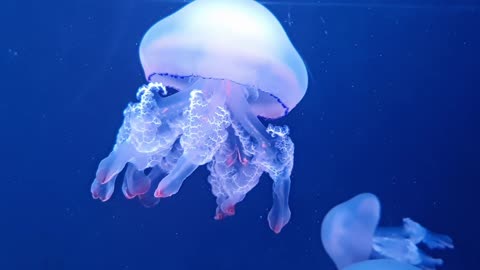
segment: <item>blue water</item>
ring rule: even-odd
[[[2,185],[0,209],[0,269],[282,269],[336,269],[321,245],[320,222],[331,207],[361,192],[374,192],[382,202],[382,225],[397,225],[407,215],[435,231],[449,234],[455,241],[455,250],[432,253],[445,259],[445,270],[478,269],[480,261],[478,254],[478,191],[479,171],[480,7],[473,1],[452,4],[438,1],[423,2],[424,6],[416,8],[419,3],[396,1],[337,2],[333,5],[294,5],[292,1],[268,6],[283,25],[308,66],[310,83],[306,96],[288,116],[274,123],[289,125],[296,148],[290,203],[293,218],[280,235],[274,235],[267,226],[266,215],[271,205],[271,182],[266,176],[238,207],[236,216],[219,222],[213,220],[215,202],[206,179],[209,172],[204,168],[195,171],[177,195],[150,209],[143,208],[137,201],[129,201],[117,190],[110,201],[103,203],[92,199],[89,190],[99,161],[110,152],[117,131],[123,119],[122,112],[128,102],[134,101],[136,89],[145,82],[138,56],[138,46],[142,36],[152,24],[181,7],[182,3],[154,1],[3,1],[1,12],[0,66],[3,95],[0,101]]]

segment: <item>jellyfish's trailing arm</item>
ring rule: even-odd
[[[165,97],[161,95],[166,94],[166,88],[158,83],[151,83],[139,88],[137,95],[139,102],[128,105],[124,112],[124,121],[118,133],[116,143],[111,153],[99,163],[96,175],[91,187],[92,197],[106,202],[111,196],[114,190],[115,180],[117,176],[123,169],[128,164],[122,189],[127,199],[146,193],[151,185],[152,178],[144,174],[143,170],[147,168],[153,168],[152,172],[159,174],[161,164],[165,158],[172,154],[172,147],[182,132],[179,124],[183,112],[188,103],[180,97],[184,94]],[[184,91],[189,94],[189,90]]]
[[[179,159],[183,153],[183,150],[180,144],[179,140],[177,140],[167,156],[163,157],[161,161],[157,165],[153,167],[147,175],[151,180],[151,188],[145,193],[137,195],[140,201],[145,207],[152,207],[156,205],[160,202],[160,198],[154,196],[155,191],[161,179],[162,179],[171,172],[176,165]]]
[[[273,205],[268,215],[268,219],[270,227],[274,232],[279,233],[283,227],[287,224],[290,218],[291,214],[288,203],[288,199],[290,190],[290,176],[293,166],[294,145],[288,135],[289,131],[288,127],[277,127],[270,124],[266,129],[256,116],[251,112],[247,99],[247,92],[244,87],[228,82],[226,86],[228,95],[227,104],[232,114],[235,132],[241,143],[241,147],[245,155],[251,157],[246,159],[255,166],[268,173],[273,181]]]
[[[235,205],[244,199],[247,193],[256,186],[263,171],[260,167],[252,162],[252,155],[247,154],[240,139],[243,138],[248,138],[241,126],[235,121],[232,121],[232,127],[229,131],[229,136],[227,140],[215,155],[213,160],[207,165],[210,172],[208,180],[212,188],[212,192],[217,198],[217,207],[215,217],[216,221],[235,214]]]
[[[293,143],[288,136],[289,132],[288,127],[275,127],[269,124],[267,130],[274,140],[274,147],[270,150],[274,153],[268,153],[269,159],[263,164],[273,181],[273,205],[268,215],[268,219],[271,229],[277,233],[279,233],[285,224],[289,221],[291,214],[288,203],[290,188],[290,177],[293,166],[293,159],[294,147]]]
[[[217,220],[234,214],[234,208],[257,183],[263,172],[267,172],[273,180],[273,206],[268,216],[269,225],[277,234],[290,219],[288,200],[290,188],[290,175],[292,170],[294,146],[288,135],[289,131],[288,127],[278,127],[270,125],[266,128],[251,111],[246,87],[229,81],[210,83],[200,79],[189,88],[166,98],[160,93],[166,93],[166,89],[161,85],[152,83],[139,89],[137,97],[140,102],[129,105],[124,112],[124,122],[117,136],[117,141],[112,152],[100,163],[96,177],[91,187],[93,197],[106,201],[112,196],[116,177],[128,163],[122,190],[126,198],[138,197],[146,207],[158,204],[159,198],[168,197],[178,192],[183,182],[198,166],[209,163],[208,167],[211,172],[209,179],[214,194],[217,198]],[[151,169],[147,174],[145,169]]]
[[[454,248],[452,239],[449,236],[432,232],[428,230],[424,227],[418,223],[409,218],[403,218],[403,227],[380,227],[376,229],[375,236],[378,237],[399,238],[403,238],[407,239],[411,241],[415,244],[423,243],[431,249],[439,249]]]
[[[418,223],[409,218],[404,218],[403,220],[405,232],[408,234],[410,239],[415,239],[416,243],[423,242],[429,249],[454,249],[453,240],[448,235],[440,234],[432,232],[428,230]]]
[[[392,259],[414,265],[423,269],[433,269],[443,264],[443,260],[430,257],[417,247],[417,244],[424,243],[429,249],[450,249],[454,248],[452,240],[449,236],[435,233],[429,231],[418,223],[408,218],[403,218],[403,227],[384,227],[377,228],[373,240],[373,252],[372,257],[377,258],[385,258]]]
[[[137,195],[146,193],[150,188],[151,183],[151,179],[146,175],[145,175],[143,170],[138,170],[135,165],[129,163],[126,170],[122,187],[122,192],[126,198],[131,199],[137,196]]]
[[[230,117],[230,113],[223,107],[225,102],[225,94],[221,91],[196,89],[190,92],[189,106],[183,115],[184,121],[182,121],[182,134],[180,142],[183,149],[183,153],[170,173],[165,178],[161,180],[155,192],[155,197],[162,198],[172,196],[178,192],[185,179],[193,173],[199,166],[210,162],[215,154],[228,137],[227,128],[231,125]]]

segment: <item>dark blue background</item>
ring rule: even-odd
[[[0,14],[1,36],[0,48],[2,95],[0,102],[2,187],[0,209],[0,269],[333,269],[333,265],[322,248],[319,232],[322,218],[330,208],[358,193],[368,191],[378,195],[383,205],[382,225],[399,225],[402,217],[409,216],[436,231],[448,233],[455,239],[455,251],[433,253],[446,259],[445,270],[478,269],[478,217],[479,158],[480,8],[472,2],[456,7],[434,1],[421,3],[433,6],[412,8],[413,1],[372,1],[363,7],[273,5],[269,7],[284,25],[293,42],[306,61],[310,75],[310,84],[305,98],[287,117],[275,122],[289,125],[296,147],[291,196],[292,220],[280,235],[275,235],[269,229],[265,218],[271,203],[271,182],[266,176],[238,207],[236,216],[220,222],[213,221],[215,200],[206,181],[207,171],[203,167],[192,175],[178,194],[152,209],[145,209],[138,202],[126,200],[118,189],[108,204],[92,200],[89,190],[98,162],[109,153],[122,120],[122,112],[127,103],[134,100],[137,87],[145,83],[138,57],[138,45],[144,33],[152,24],[178,9],[182,4],[157,1],[2,1]]]

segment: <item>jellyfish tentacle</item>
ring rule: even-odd
[[[412,265],[419,267],[423,269],[430,269],[434,270],[437,266],[441,266],[443,263],[443,259],[435,258],[431,257],[418,248],[414,242],[407,239],[402,239],[383,237],[374,237],[373,241],[372,258],[379,259],[392,259],[404,263]]]
[[[425,237],[427,233],[427,230],[422,226],[418,223],[409,218],[404,218],[403,221],[403,229],[404,233],[409,240],[416,244],[421,243]]]
[[[94,199],[98,199],[104,202],[110,199],[114,191],[114,188],[117,175],[114,175],[109,181],[103,184],[98,180],[96,178],[93,182],[91,186],[91,192],[92,196]]]
[[[119,131],[114,151],[100,164],[96,179],[92,185],[92,195],[102,200],[108,200],[113,192],[115,177],[128,164],[122,188],[124,195],[128,198],[138,197],[145,206],[152,206],[158,203],[160,198],[172,196],[178,192],[186,178],[192,174],[198,166],[208,163],[211,174],[209,180],[213,192],[217,197],[216,219],[234,215],[236,204],[244,199],[247,193],[256,186],[262,173],[267,172],[273,180],[273,205],[268,216],[270,228],[278,234],[291,216],[288,201],[290,186],[290,176],[293,165],[293,144],[288,136],[288,127],[263,126],[258,117],[251,112],[247,100],[247,92],[239,85],[229,82],[227,91],[213,88],[205,90],[201,90],[193,86],[186,92],[189,96],[188,102],[182,102],[182,98],[164,97],[158,92],[167,90],[153,83],[139,89],[138,96],[139,102],[130,105],[124,110],[125,120]],[[142,170],[153,168],[146,176]],[[155,190],[150,189],[152,185],[156,186]],[[231,115],[235,117],[233,121]]]
[[[155,192],[158,185],[161,179],[168,175],[173,169],[176,165],[183,152],[183,150],[178,140],[172,145],[169,153],[156,162],[154,166],[152,163],[152,169],[147,173],[147,177],[150,179],[151,183],[149,190],[143,194],[140,194],[138,197],[140,201],[144,206],[148,207],[152,207],[158,204],[160,200],[160,198],[155,197]]]
[[[101,200],[108,200],[114,188],[114,184],[108,182],[112,182],[128,163],[132,163],[128,166],[123,187],[124,194],[128,199],[145,192],[148,187],[149,178],[145,176],[141,170],[155,166],[155,160],[167,155],[180,134],[182,130],[177,126],[178,119],[181,115],[181,113],[171,119],[164,119],[161,113],[163,109],[158,106],[156,99],[158,95],[159,88],[157,84],[152,83],[139,88],[137,96],[139,102],[128,105],[124,112],[125,117],[122,125],[119,130],[113,151],[104,159],[99,164],[94,182],[91,188],[92,196]]]
[[[150,87],[157,93],[154,97],[156,103],[160,110],[162,118],[169,119],[178,115],[181,115],[189,105],[190,102],[189,99],[191,92],[195,89],[201,84],[197,83],[194,83],[188,87],[170,96],[166,96],[168,92],[165,87],[161,84],[155,83],[149,83],[154,85]],[[153,87],[158,86],[157,89]]]
[[[374,260],[367,260],[356,263],[349,265],[346,267],[340,269],[347,270],[419,270],[419,268],[403,263],[394,260],[388,259],[378,259]]]
[[[429,232],[428,230],[418,223],[409,218],[403,218],[403,227],[378,228],[373,238],[373,252],[372,256],[376,258],[385,258],[392,259],[414,265],[423,269],[429,269],[434,270],[438,266],[440,266],[444,263],[442,259],[431,257],[416,246],[422,242],[431,249],[436,248],[444,249],[445,248],[453,248],[453,244],[451,238],[448,236]]]
[[[229,97],[227,102],[229,110],[232,112],[232,126],[240,142],[243,152],[248,155],[248,160],[262,171],[268,172],[273,181],[273,205],[268,216],[269,225],[274,232],[279,233],[283,227],[287,224],[290,218],[291,214],[288,204],[288,200],[290,189],[290,176],[293,166],[293,159],[294,147],[292,142],[288,136],[289,131],[287,127],[278,127],[270,125],[266,128],[260,121],[257,116],[252,113],[248,104],[247,100],[249,92],[243,87],[233,83],[228,83],[226,92]],[[223,211],[217,211],[217,215],[219,212],[224,215]]]
[[[160,180],[166,173],[160,166],[156,165],[151,170],[146,176],[150,179],[150,186],[148,190],[144,193],[138,195],[138,198],[142,205],[146,207],[150,208],[156,205],[160,202],[160,198],[155,197],[154,194],[156,188]]]
[[[423,252],[424,251],[419,250],[418,255],[421,262],[420,264],[412,264],[424,270],[434,270],[438,267],[443,265],[444,262],[443,259],[439,258],[435,258],[428,255]]]
[[[209,163],[207,167],[211,174],[208,178],[208,182],[212,185],[212,192],[217,198],[217,205],[215,219],[219,220],[235,214],[235,205],[243,200],[248,192],[254,188],[258,183],[260,177],[263,172],[257,165],[251,162],[251,156],[245,153],[241,145],[240,139],[236,137],[234,129],[230,127],[228,140],[226,141],[215,155],[213,160]]]
[[[290,177],[283,176],[274,178],[273,189],[273,205],[268,215],[268,220],[270,228],[276,233],[280,233],[282,229],[289,221],[291,216],[291,212],[289,208],[288,200],[290,189]]]
[[[115,146],[113,151],[105,158],[101,161],[98,167],[96,174],[96,181],[100,184],[105,184],[112,180],[122,171],[125,166],[132,158],[132,152],[135,151],[131,146],[131,145],[127,143],[123,143]]]
[[[375,258],[390,258],[413,265],[417,265],[421,263],[421,259],[420,255],[419,250],[415,244],[407,239],[398,238],[380,237],[373,237],[372,246],[373,244],[372,257]]]
[[[291,182],[290,177],[293,166],[294,145],[288,135],[289,134],[289,130],[287,126],[282,127],[270,125],[267,128],[267,132],[272,137],[272,146],[268,151],[266,162],[264,160],[263,164],[273,181],[273,205],[268,215],[268,219],[270,227],[274,232],[279,233],[288,222],[290,220],[291,214],[288,202]]]
[[[143,170],[138,170],[134,164],[129,163],[126,170],[122,187],[122,191],[126,198],[131,199],[135,197],[145,193],[149,190],[151,183],[150,178],[144,174]]]
[[[137,151],[149,155],[166,155],[181,133],[181,129],[176,124],[183,112],[182,108],[172,109],[173,105],[167,103],[160,106],[157,97],[159,97],[158,89],[155,84],[151,83],[148,85],[140,88],[137,95],[140,102],[128,106],[124,113],[125,117],[124,124],[122,127],[127,136],[123,135],[122,137],[126,137],[126,141],[132,143]],[[164,114],[170,110],[170,116]],[[172,97],[167,97],[166,100],[174,98]]]
[[[228,107],[232,114],[232,116],[245,131],[257,140],[260,145],[265,143],[269,143],[270,137],[268,133],[266,132],[265,127],[261,122],[256,115],[253,114],[247,101],[248,95],[247,97],[248,91],[243,87],[234,83],[227,82],[225,87],[227,88],[227,93],[229,96],[228,101]]]
[[[195,171],[197,167],[210,162],[215,154],[228,137],[227,129],[230,125],[230,114],[224,107],[225,97],[222,91],[216,90],[210,91],[206,91],[195,89],[190,94],[190,104],[188,110],[185,111],[182,126],[183,133],[180,139],[180,143],[184,151],[171,173],[164,178],[159,184],[155,192],[155,196],[160,198],[172,196],[173,194],[177,193],[186,178]]]
[[[170,173],[161,180],[155,192],[155,197],[160,198],[170,197],[178,192],[186,178],[192,174],[198,167],[198,165],[192,163],[183,155],[178,161],[176,165],[173,169],[171,173]]]
[[[409,218],[403,218],[404,226],[404,230],[408,237],[417,244],[421,242],[425,244],[429,249],[444,249],[448,248],[450,249],[454,248],[452,239],[447,235],[440,234],[432,232],[428,230],[424,227],[418,223]]]
[[[435,233],[428,231],[425,237],[422,242],[430,249],[453,249],[454,247],[452,238],[447,235]]]

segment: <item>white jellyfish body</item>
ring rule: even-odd
[[[305,65],[278,21],[266,8],[252,0],[197,0],[154,25],[145,35],[140,45],[140,57],[148,85],[140,87],[137,94],[138,102],[130,104],[124,111],[125,120],[119,131],[113,151],[100,163],[91,190],[93,197],[105,201],[109,199],[113,192],[117,175],[127,166],[122,189],[127,198],[138,197],[143,204],[150,206],[157,204],[160,198],[168,197],[178,192],[185,179],[199,166],[206,164],[211,173],[208,180],[217,199],[216,220],[235,214],[235,207],[258,182],[261,175],[266,171],[273,180],[273,205],[267,217],[272,230],[278,233],[290,219],[288,200],[293,162],[294,145],[289,137],[289,127],[264,126],[257,117],[276,118],[284,116],[297,105],[306,92],[308,81]],[[172,88],[178,91],[173,94],[167,90]]]
[[[433,233],[409,218],[403,218],[403,227],[378,227],[380,216],[380,203],[376,195],[365,193],[356,196],[349,200],[336,206],[329,211],[322,222],[321,236],[324,247],[328,254],[339,269],[359,270],[392,269],[410,269],[414,266],[424,269],[433,269],[443,264],[443,260],[430,257],[416,246],[421,242],[431,249],[437,249],[454,248],[451,238],[445,235]],[[391,264],[393,268],[382,268],[381,266]],[[372,259],[378,262],[361,263]],[[380,261],[377,259],[389,259]]]
[[[295,107],[305,94],[308,84],[308,77],[304,63],[279,22],[265,7],[252,0],[197,0],[151,27],[145,35],[140,45],[140,57],[147,81],[158,81],[181,90],[190,86],[189,79],[195,77],[224,80],[229,80],[258,91],[259,96],[249,100],[249,108],[254,114],[269,118],[283,117],[287,112]]]

